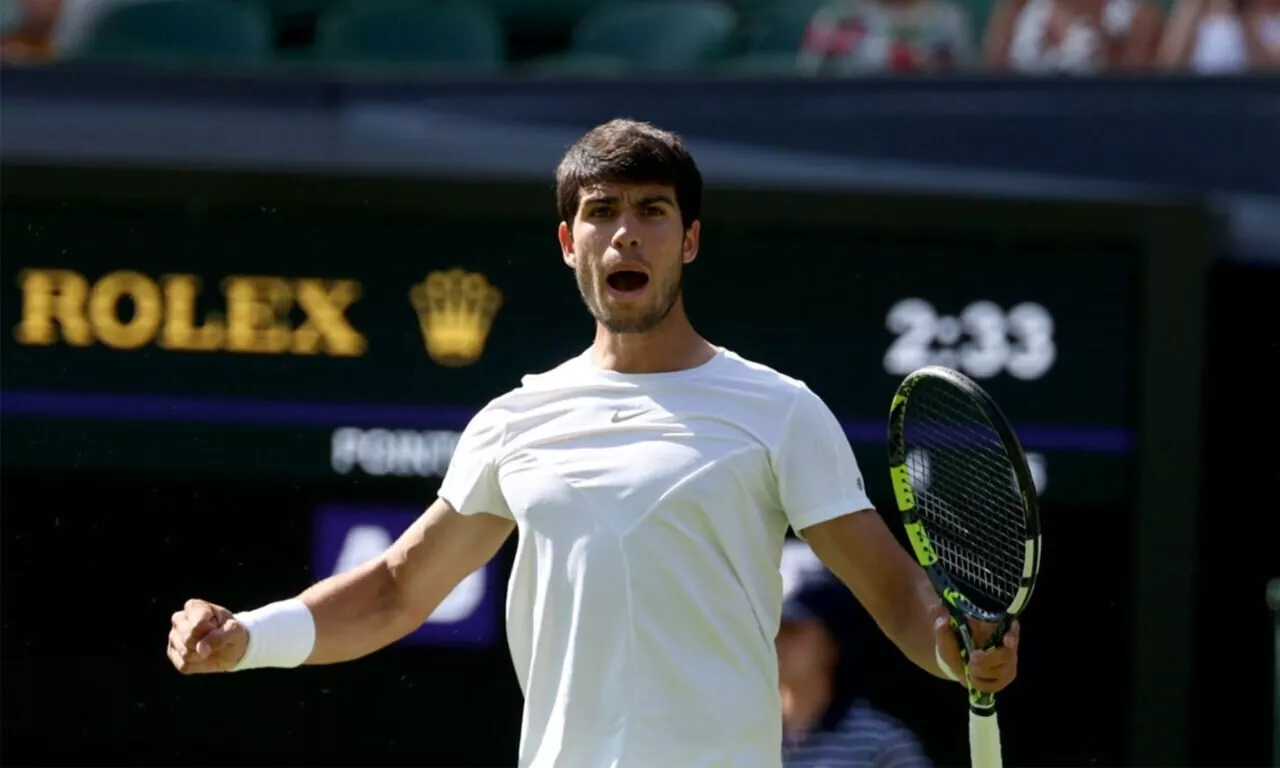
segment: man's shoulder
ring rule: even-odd
[[[520,386],[514,389],[510,394],[544,391],[548,389],[561,388],[581,383],[584,373],[589,372],[589,349],[562,361],[550,368],[525,374],[521,377]]]
[[[550,368],[523,374],[519,386],[506,393],[500,400],[508,407],[518,409],[531,409],[550,402],[556,402],[567,397],[587,394],[601,383],[594,374],[589,357],[590,349],[563,361]]]
[[[721,382],[719,388],[726,394],[735,393],[744,401],[758,401],[763,415],[774,416],[784,424],[797,412],[808,414],[829,413],[830,409],[822,398],[802,379],[783,372],[769,365],[727,352],[727,364],[721,371]]]
[[[517,386],[495,397],[483,406],[481,413],[499,411],[508,414],[527,410],[556,397],[573,388],[582,384],[581,368],[583,364],[583,355],[579,354],[550,368],[525,374],[521,378]]]
[[[805,382],[764,363],[743,356],[729,350],[724,350],[725,366],[718,371],[726,380],[737,382],[746,387],[777,392],[792,396],[810,390]]]

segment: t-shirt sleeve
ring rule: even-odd
[[[780,502],[791,526],[798,535],[807,527],[853,512],[872,508],[861,473],[846,435],[831,411],[819,397],[806,387],[801,387],[794,400],[774,454],[774,464]]]
[[[459,439],[437,496],[447,501],[461,515],[488,513],[509,519],[514,519],[503,495],[498,481],[497,466],[505,432],[506,419],[505,412],[490,405],[478,412],[467,425]]]

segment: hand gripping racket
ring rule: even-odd
[[[930,365],[906,376],[892,400],[889,424],[889,466],[896,499],[912,549],[951,613],[951,624],[959,636],[967,681],[969,656],[977,648],[966,617],[996,625],[990,640],[983,648],[995,648],[1029,601],[1038,573],[1041,548],[1037,498],[1026,457],[1014,432],[992,398],[970,379],[948,368]],[[970,689],[969,726],[971,763],[974,768],[1001,768],[1002,758],[994,695]]]

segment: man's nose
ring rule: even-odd
[[[641,245],[637,223],[633,216],[627,215],[620,218],[618,228],[614,235],[612,245],[616,250],[634,249]]]

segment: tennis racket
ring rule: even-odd
[[[997,647],[1014,621],[1026,608],[1038,575],[1041,548],[1037,498],[1026,457],[1013,430],[991,397],[969,378],[946,367],[928,366],[912,372],[902,381],[892,401],[889,423],[889,466],[895,497],[912,550],[951,613],[951,625],[959,636],[967,682],[969,657],[977,649],[967,616],[996,626],[984,649]],[[969,730],[972,768],[1000,768],[1003,763],[994,695],[969,689]]]

